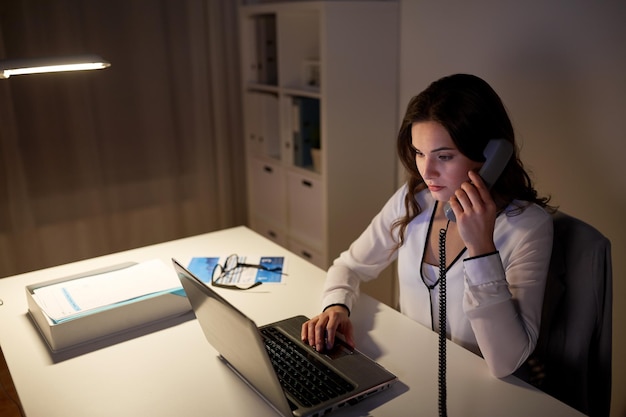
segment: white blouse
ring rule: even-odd
[[[486,256],[469,258],[466,250],[447,270],[447,336],[454,342],[484,357],[492,373],[497,377],[503,377],[512,373],[523,363],[534,349],[539,331],[544,290],[552,247],[553,229],[551,216],[537,205],[516,201],[497,217],[495,225],[494,242],[498,252]],[[390,234],[391,225],[404,214],[404,200],[407,190],[406,184],[393,195],[358,239],[334,261],[328,272],[323,295],[323,305],[344,304],[351,310],[358,296],[360,282],[375,279],[383,269],[397,258],[401,312],[433,330],[438,330],[438,285],[429,291],[428,285],[438,280],[438,268],[424,263],[425,244],[436,205],[427,189],[415,196],[423,211],[407,226],[405,242],[397,251],[393,250],[397,240]],[[518,205],[527,205],[520,213]]]

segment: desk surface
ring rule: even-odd
[[[282,285],[267,285],[245,292],[222,290],[221,294],[261,325],[299,314],[313,316],[319,312],[324,272],[293,254],[244,227],[226,230],[132,250],[7,278],[0,280],[0,343],[24,409],[28,417],[115,416],[245,416],[276,416],[272,409],[218,360],[216,351],[206,341],[196,320],[192,315],[163,324],[151,326],[119,338],[63,354],[51,354],[27,314],[24,286],[131,260],[137,262],[158,258],[170,264],[173,256],[185,264],[194,256],[211,256],[237,254],[288,256],[288,275]],[[352,314],[358,347],[398,376],[400,380],[393,388],[351,407],[347,407],[332,414],[338,416],[433,416],[437,415],[437,335],[394,310],[363,294]],[[448,415],[453,416],[574,416],[582,414],[513,377],[501,380],[491,377],[483,359],[450,342],[447,346]]]

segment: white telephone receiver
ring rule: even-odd
[[[497,180],[503,171],[513,153],[513,146],[510,141],[503,139],[491,139],[484,149],[483,154],[486,160],[479,173],[489,190]],[[456,218],[452,209],[449,203],[446,203],[444,207],[444,213],[449,220],[456,222]]]

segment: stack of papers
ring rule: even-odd
[[[33,297],[44,313],[55,323],[59,323],[85,315],[113,308],[136,301],[142,298],[153,297],[166,293],[173,292],[181,288],[180,282],[172,269],[167,267],[160,259],[156,259],[139,263],[132,266],[110,272],[88,276],[40,287],[33,290]]]

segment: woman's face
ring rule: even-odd
[[[482,166],[481,162],[472,161],[460,152],[445,128],[438,122],[426,121],[413,123],[411,131],[412,139],[412,146],[415,153],[415,159],[418,170],[435,200],[447,202],[464,181],[468,181],[468,171],[477,170]]]

